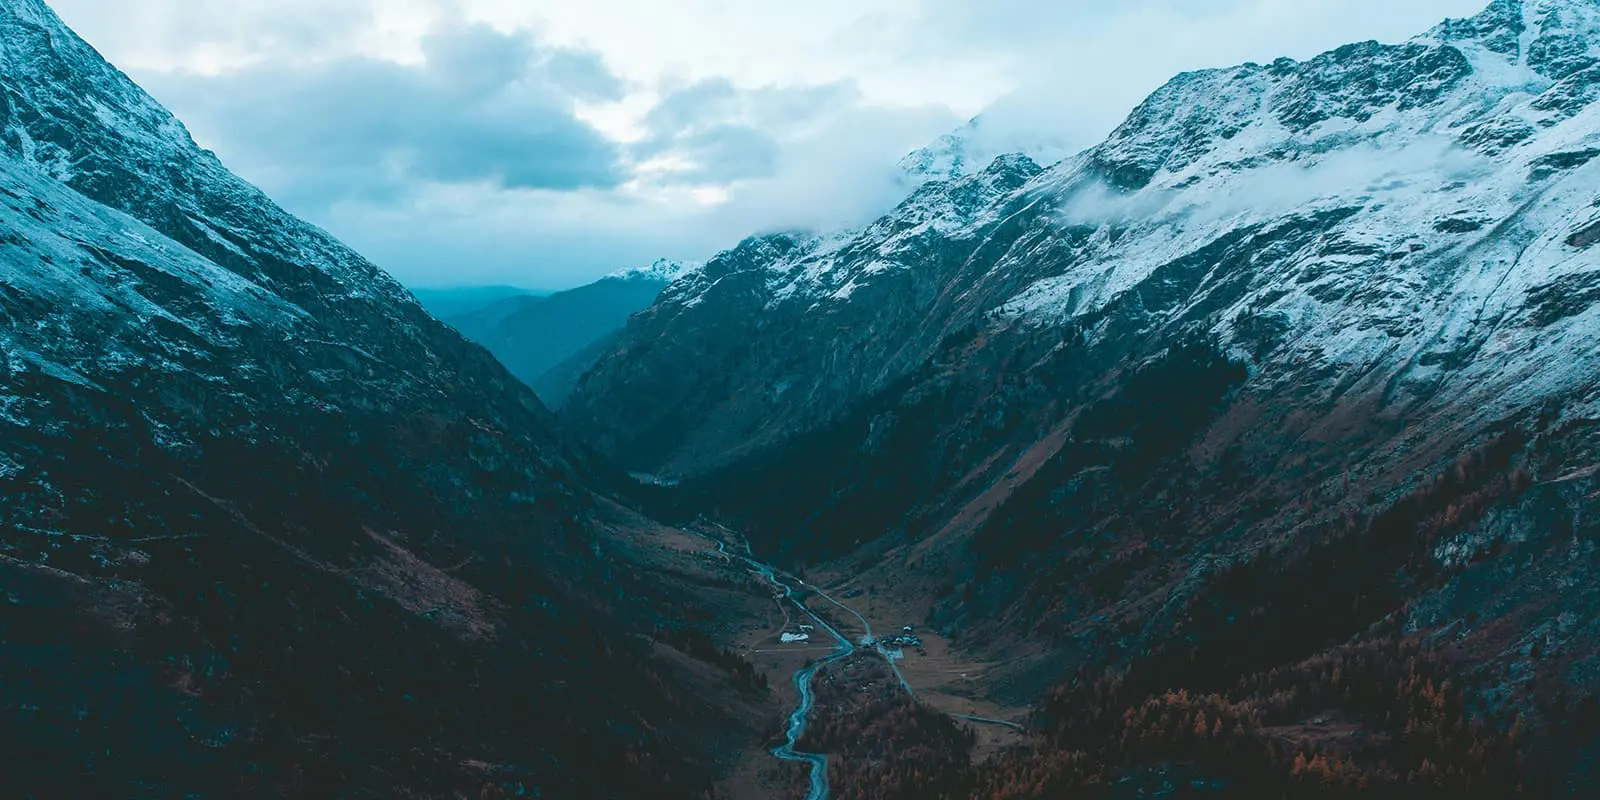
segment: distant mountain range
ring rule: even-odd
[[[447,319],[473,312],[500,301],[518,297],[547,297],[551,292],[524,289],[508,286],[488,285],[439,288],[412,288],[411,293],[431,314],[440,319]]]
[[[670,282],[699,267],[693,264],[660,259],[648,266],[622,270],[582,287],[547,295],[523,293],[499,298],[441,318],[470,339],[486,347],[517,377],[536,390],[549,406],[558,407],[581,374],[593,363],[592,346],[620,330],[631,315],[650,306]],[[487,297],[494,292],[486,288],[480,292]]]

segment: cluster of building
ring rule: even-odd
[[[913,626],[908,625],[903,627],[902,632],[894,636],[883,639],[880,643],[886,647],[922,647],[923,643],[921,639],[914,634]]]

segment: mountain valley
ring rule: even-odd
[[[909,196],[883,217],[846,231],[761,231],[699,265],[664,261],[548,297],[514,290],[419,300],[373,264],[233,174],[176,119],[36,0],[0,0],[0,737],[7,790],[19,797],[670,798],[1437,797],[1592,796],[1600,738],[1600,179],[1600,1],[1502,0],[1398,44],[1356,43],[1314,57],[1183,73],[1149,96],[1105,141],[1081,152],[1009,137],[980,118],[901,161]]]

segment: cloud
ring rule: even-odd
[[[905,197],[905,184],[896,164],[906,152],[953,128],[961,120],[943,107],[884,108],[867,104],[856,104],[832,111],[820,118],[810,118],[808,133],[785,143],[782,156],[769,179],[740,186],[737,194],[718,209],[718,222],[727,229],[749,232],[780,227],[831,228],[863,224],[889,210]]]
[[[1496,164],[1491,158],[1461,147],[1453,137],[1432,133],[1395,145],[1361,141],[1341,149],[1272,163],[1182,188],[1153,185],[1129,194],[1097,183],[1082,187],[1059,209],[1058,222],[1067,226],[1179,221],[1192,225],[1237,224],[1242,218],[1255,221],[1277,218],[1287,213],[1331,204],[1425,205],[1446,186],[1469,184],[1493,173]]]
[[[1283,56],[1304,59],[1346,43],[1365,40],[1402,41],[1428,29],[1448,16],[1475,15],[1488,0],[1209,0],[1128,0],[1114,4],[1090,0],[997,0],[976,4],[961,0],[924,0],[919,25],[905,36],[924,51],[953,61],[987,63],[1014,78],[1008,90],[996,97],[984,114],[1002,121],[1016,140],[1056,139],[1077,148],[1089,147],[1110,132],[1140,100],[1181,71],[1231,66],[1251,60],[1266,63]]]
[[[739,91],[728,78],[714,78],[700,81],[668,93],[657,102],[644,119],[645,126],[656,136],[670,135],[701,125],[707,117],[725,118],[737,112],[740,102]]]
[[[640,174],[620,190],[488,190],[468,185],[431,185],[398,204],[356,199],[336,205],[319,221],[403,280],[419,284],[447,282],[506,283],[544,288],[570,287],[625,265],[644,264],[658,257],[704,258],[758,231],[797,227],[824,229],[866,222],[901,201],[904,191],[893,165],[901,154],[956,124],[960,118],[943,108],[886,109],[858,103],[805,117],[807,123],[784,135],[729,134],[730,141],[752,135],[755,162],[730,157],[739,150],[729,141],[717,140],[714,147],[723,159],[670,174]],[[689,145],[717,138],[717,127],[672,139],[671,157],[686,159],[704,154]],[[753,99],[742,95],[735,104],[742,108]],[[760,92],[768,101],[784,93]],[[761,142],[778,142],[773,150]]]
[[[1077,0],[816,0],[806,3],[731,3],[723,0],[261,0],[51,0],[68,22],[171,107],[230,167],[411,283],[494,281],[558,289],[658,255],[700,259],[758,229],[859,223],[900,200],[894,162],[983,109],[997,141],[1083,148],[1103,137],[1141,99],[1177,71],[1315,53],[1356,39],[1403,39],[1447,17],[1475,13],[1487,0],[1134,0],[1118,4]]]
[[[648,143],[637,151],[645,157],[666,155],[673,166],[663,177],[665,182],[699,185],[714,185],[749,179],[770,177],[776,169],[782,149],[773,135],[749,126],[737,124],[721,124],[679,133],[664,141]]]
[[[556,86],[577,99],[588,102],[621,101],[626,95],[626,85],[621,79],[611,73],[600,56],[593,52],[562,49],[550,55],[544,65],[548,79]]]
[[[623,181],[620,147],[574,115],[572,59],[586,56],[545,49],[528,36],[503,34],[478,24],[437,31],[422,40],[423,62],[412,65],[354,55],[300,66],[259,64],[215,75],[156,74],[149,87],[231,164],[301,211],[315,212],[341,201],[396,202],[423,183],[479,184],[490,188],[567,190],[614,187]],[[591,66],[583,79],[591,91],[611,91]]]
[[[818,135],[844,138],[850,134],[837,128],[837,120],[860,110],[864,98],[852,82],[840,81],[816,86],[739,88],[723,77],[695,82],[667,92],[643,118],[645,137],[632,148],[636,162],[661,165],[654,179],[666,185],[724,185],[752,179],[769,178],[778,173],[785,158],[794,158],[796,146],[803,147]],[[923,112],[913,109],[901,112],[913,117]]]
[[[66,22],[123,68],[135,70],[217,72],[247,64],[269,61],[297,61],[352,52],[377,25],[379,12],[392,18],[398,4],[381,0],[232,0],[224,4],[207,0],[49,0]]]
[[[554,45],[534,33],[423,15],[411,47],[384,54],[319,49],[327,39],[310,26],[289,26],[307,35],[296,44],[289,33],[238,40],[258,48],[221,71],[192,68],[195,58],[172,58],[183,68],[143,70],[135,75],[231,167],[294,211],[325,227],[407,282],[489,281],[558,288],[661,255],[700,259],[761,229],[859,224],[901,199],[892,166],[900,156],[959,123],[961,117],[936,104],[875,104],[853,80],[745,85],[726,77],[689,80],[666,74],[651,87],[619,77],[600,54],[579,44]],[[332,1],[341,36],[362,43],[382,20],[359,2]],[[604,135],[585,119],[632,104],[639,108],[635,140]],[[195,40],[238,33],[234,28],[198,26]],[[155,14],[184,0],[152,0]],[[267,15],[246,5],[241,15]]]
[[[537,54],[534,43],[528,36],[503,34],[486,25],[476,24],[452,27],[444,30],[431,32],[420,41],[425,64],[416,72],[438,81],[450,90],[465,96],[476,96],[494,93],[520,81],[528,74]]]

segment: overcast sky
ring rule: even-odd
[[[1403,40],[1447,17],[1474,14],[1487,0],[692,0],[53,0],[64,20],[185,120],[199,142],[295,212],[329,229],[407,283],[424,286],[500,283],[556,290],[659,257],[702,259],[762,228],[853,224],[898,200],[891,167],[901,156],[997,103],[1018,134],[1090,146],[1143,97],[1179,70],[1310,55],[1352,40]]]

